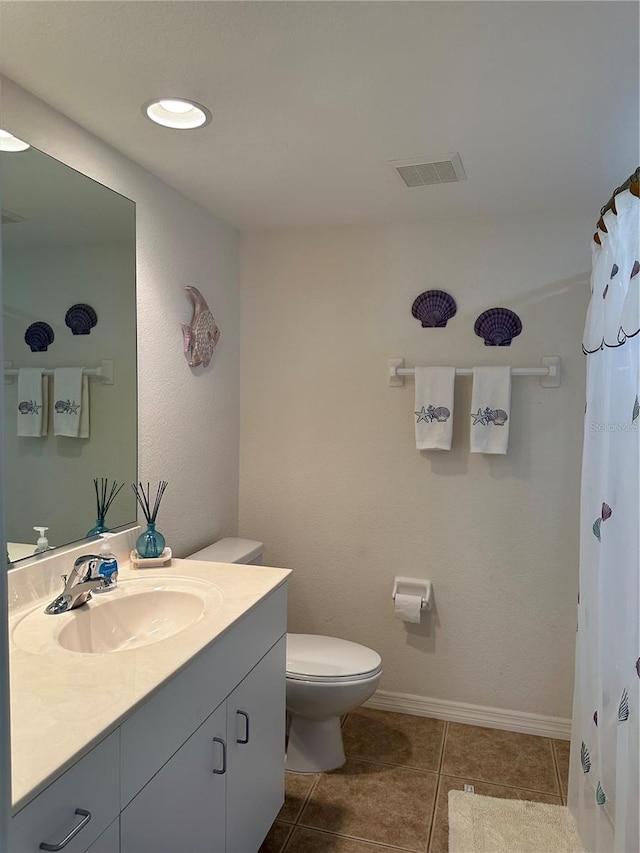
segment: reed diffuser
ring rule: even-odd
[[[100,486],[98,478],[94,478],[94,485],[96,497],[96,522],[93,528],[87,532],[87,537],[105,532],[109,530],[105,522],[105,518],[108,510],[117,495],[124,485],[124,483],[119,484],[114,480],[110,487],[108,478],[100,478]]]
[[[147,528],[136,541],[136,549],[138,556],[143,559],[154,559],[160,557],[164,552],[166,543],[165,538],[155,527],[156,519],[162,498],[168,484],[168,481],[160,481],[156,493],[153,509],[151,508],[150,491],[150,485],[148,481],[146,491],[142,483],[132,485],[137,501],[141,508],[147,523]]]

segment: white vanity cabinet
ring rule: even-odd
[[[42,841],[67,853],[256,853],[284,800],[285,725],[286,584],[282,584],[263,597],[162,684],[109,735],[11,818],[9,853],[39,853]],[[70,831],[81,822],[81,828],[67,841]]]
[[[205,721],[125,808],[121,816],[121,853],[256,853],[283,801],[285,694],[283,678],[285,663],[285,640],[283,636],[259,662],[230,695]]]

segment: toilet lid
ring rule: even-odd
[[[364,679],[377,674],[381,669],[381,658],[378,653],[362,645],[342,639],[317,635],[289,633],[287,637],[286,668],[287,677],[302,680],[327,681]]]

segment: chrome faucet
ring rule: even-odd
[[[44,612],[48,614],[59,614],[78,607],[87,602],[91,597],[92,590],[106,587],[108,582],[105,578],[97,573],[102,558],[96,555],[90,554],[77,557],[69,575],[61,575],[65,585],[62,593],[47,606]]]

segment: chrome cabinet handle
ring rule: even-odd
[[[214,769],[212,773],[221,775],[226,773],[226,760],[227,762],[226,753],[226,744],[224,740],[215,736],[212,740],[222,745],[222,752],[223,760],[222,769]]]
[[[245,738],[243,739],[237,738],[236,741],[239,744],[246,744],[249,742],[250,734],[250,721],[249,714],[241,710],[237,710],[236,713],[241,716],[245,718],[246,723]]]
[[[39,845],[39,849],[47,851],[60,851],[86,826],[91,819],[91,814],[88,810],[77,808],[74,813],[82,817],[82,818],[58,844],[52,844],[43,842]]]

